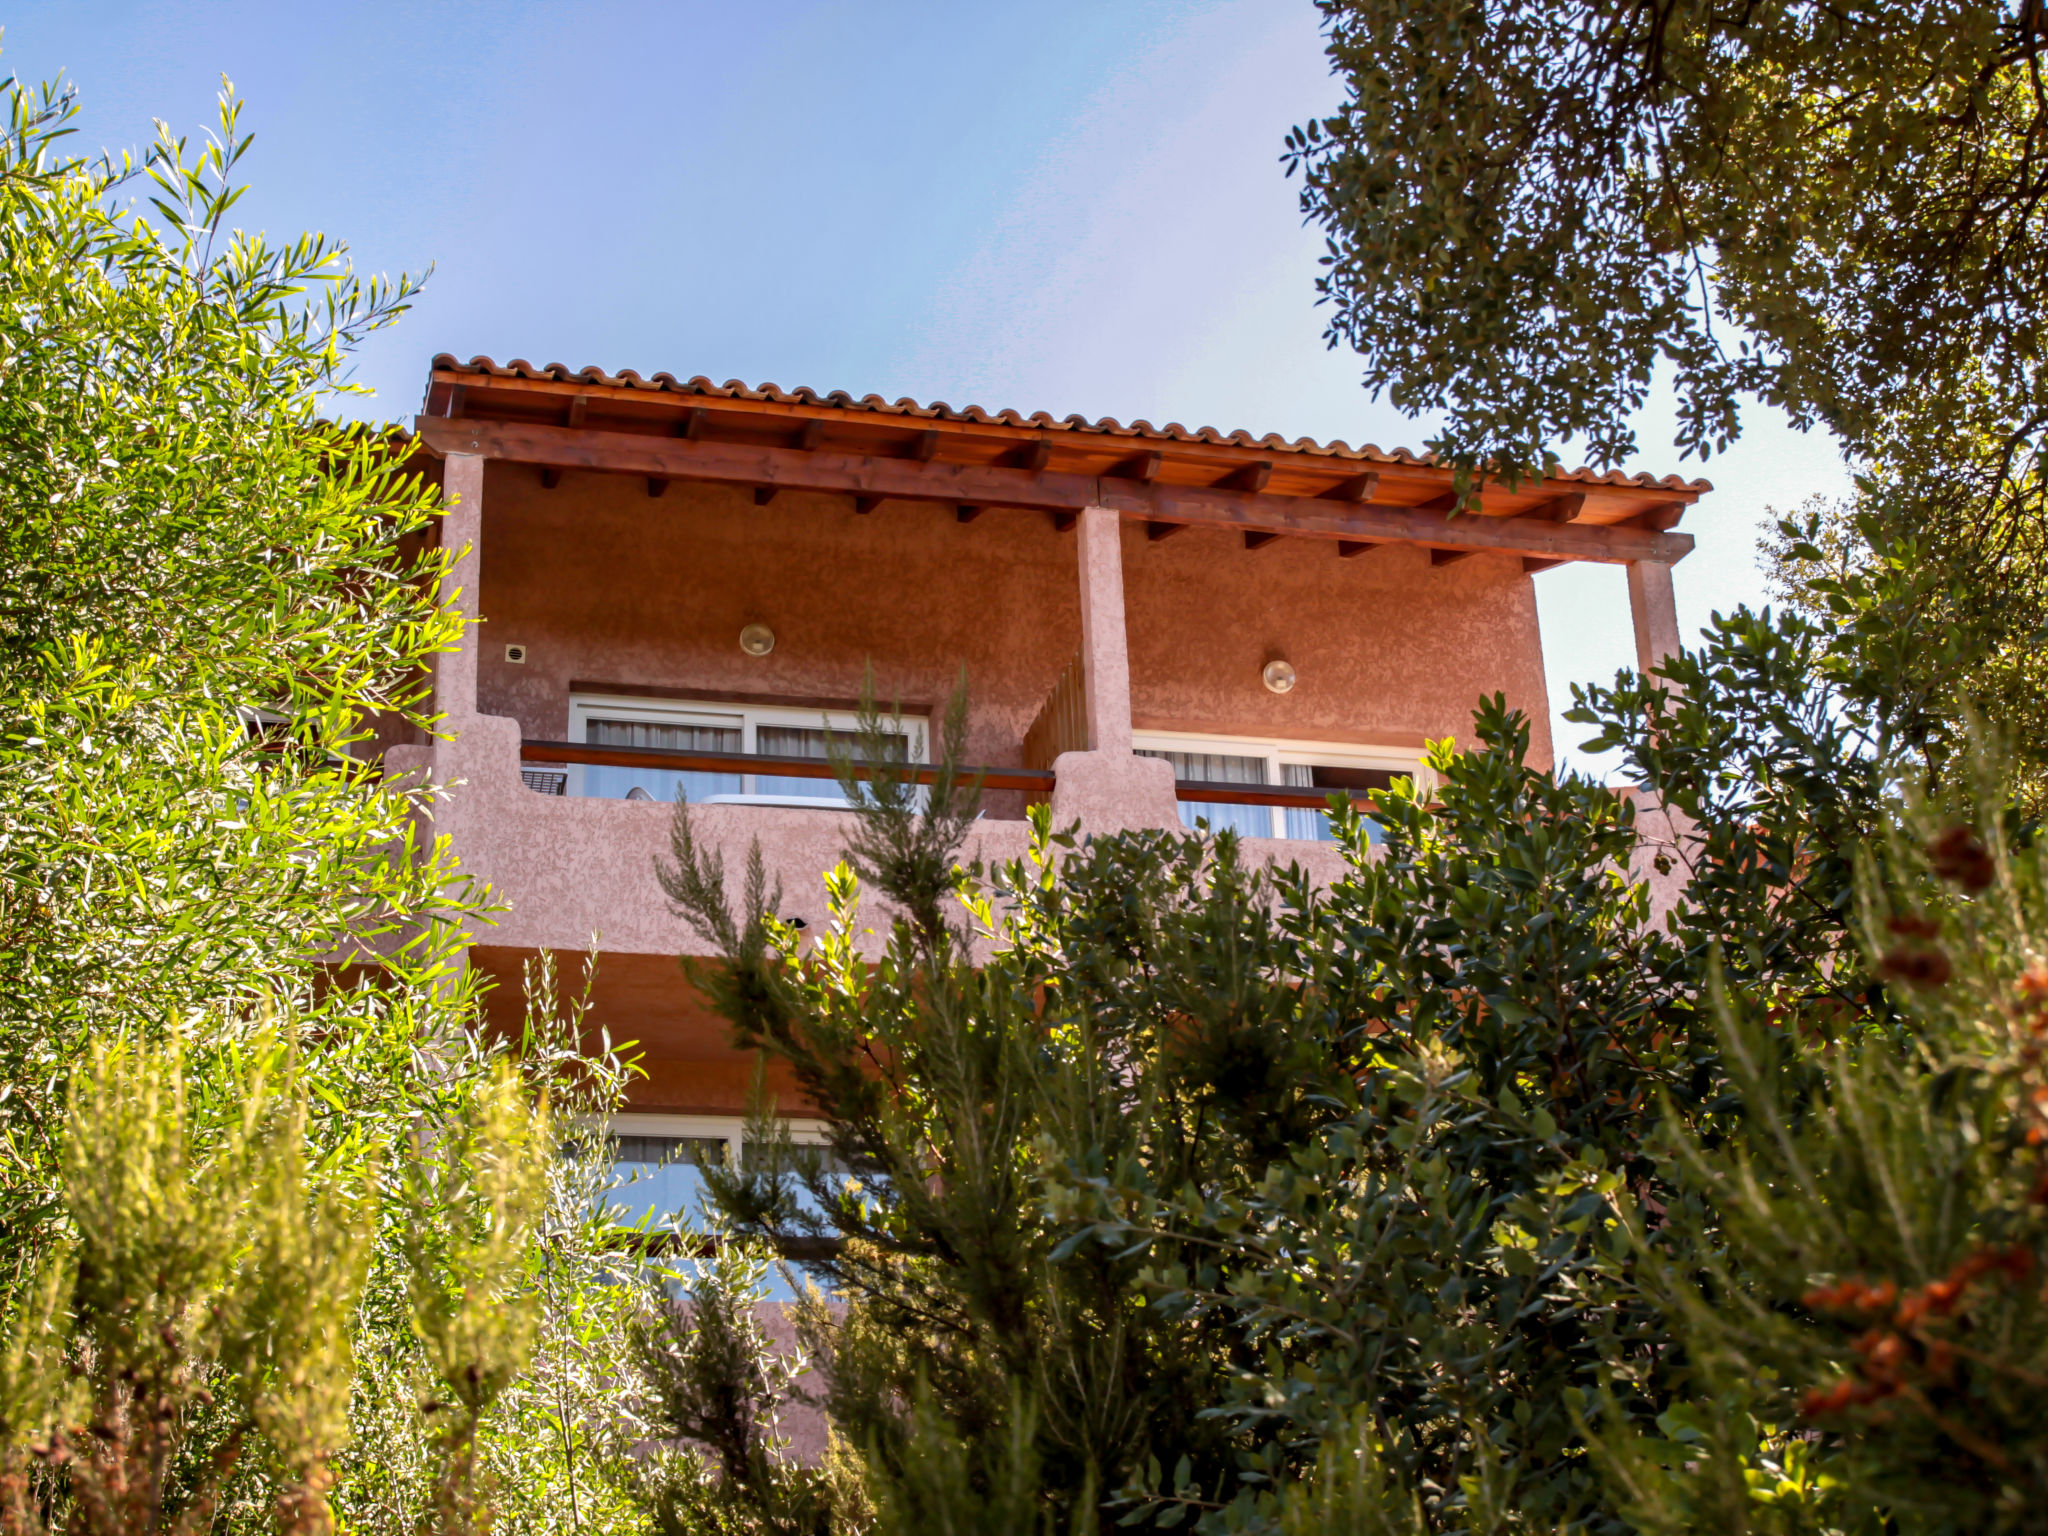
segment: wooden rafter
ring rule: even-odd
[[[1146,484],[1157,480],[1163,465],[1163,456],[1159,451],[1146,450],[1130,455],[1107,473],[1114,478]]]
[[[1125,478],[801,449],[467,418],[421,417],[417,423],[421,443],[434,454],[471,453],[557,471],[569,468],[762,488],[838,492],[877,502],[884,497],[961,505],[1018,507],[1070,515],[1096,505],[1148,523],[1213,526],[1361,543],[1409,543],[1450,551],[1491,549],[1541,559],[1677,562],[1694,544],[1684,533],[1585,522],[1555,523],[1474,513],[1446,519],[1439,508],[1348,502],[1322,497],[1139,482]]]
[[[1370,502],[1378,490],[1380,476],[1375,471],[1352,476],[1320,494],[1320,498],[1355,503]]]
[[[1537,520],[1556,522],[1574,522],[1583,514],[1588,498],[1584,493],[1568,493],[1553,497],[1518,515],[1522,517]]]

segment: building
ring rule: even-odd
[[[1497,690],[1532,718],[1537,759],[1551,755],[1533,574],[1571,559],[1623,564],[1644,664],[1677,646],[1670,571],[1693,542],[1674,528],[1706,483],[1579,471],[1482,497],[1477,512],[1451,517],[1451,473],[1407,452],[816,393],[442,358],[435,359],[416,439],[443,474],[451,597],[477,622],[473,643],[441,659],[434,696],[452,740],[391,746],[387,767],[427,771],[450,792],[435,825],[510,910],[474,935],[469,960],[500,982],[493,1007],[516,1018],[522,962],[542,950],[599,952],[594,1019],[644,1047],[647,1072],[619,1129],[650,1161],[694,1138],[735,1139],[752,1071],[684,985],[675,958],[691,944],[653,879],[678,786],[702,809],[701,829],[737,867],[756,838],[784,889],[786,914],[816,920],[845,825],[822,755],[825,728],[846,725],[868,667],[883,700],[900,701],[909,756],[930,750],[919,728],[965,670],[971,695],[970,758],[990,771],[975,854],[996,861],[1023,853],[1030,796],[1089,831],[1172,824],[1198,814],[1241,829],[1252,852],[1338,867],[1317,811],[1330,787],[1370,788],[1416,766],[1426,738],[1467,735],[1474,700]]]

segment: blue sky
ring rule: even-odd
[[[84,97],[80,147],[141,147],[159,116],[184,133],[204,128],[223,72],[241,91],[255,141],[240,221],[282,236],[316,228],[349,241],[362,270],[435,272],[415,312],[364,350],[359,373],[380,416],[416,411],[428,357],[438,351],[824,388],[1410,446],[1429,431],[1361,391],[1356,358],[1325,349],[1313,288],[1320,237],[1304,227],[1276,159],[1285,130],[1337,101],[1308,0],[1040,0],[1035,4],[671,0],[670,4],[257,4],[43,0],[7,10],[0,70],[38,79],[63,69]],[[1753,550],[1767,511],[1847,487],[1831,443],[1793,432],[1759,406],[1734,451],[1705,465],[1677,460],[1661,409],[1643,422],[1641,469],[1708,476],[1718,487],[1686,520],[1700,547],[1676,572],[1681,622],[1689,636],[1713,610],[1764,599]],[[1623,576],[1617,568],[1568,565],[1537,578],[1553,707],[1567,706],[1570,681],[1606,677],[1633,658]],[[1585,732],[1556,721],[1561,749]]]

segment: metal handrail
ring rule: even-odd
[[[728,773],[751,773],[779,777],[834,779],[838,772],[828,760],[791,755],[737,753],[646,748],[628,748],[529,740],[522,742],[521,755],[524,762],[597,766],[611,766]],[[987,767],[964,767],[958,771],[965,780],[979,778],[984,787],[1051,792],[1055,782],[1051,771]],[[932,784],[940,771],[937,765],[907,763],[888,765],[906,771],[915,783]],[[871,765],[857,762],[851,766],[856,777],[871,777]]]
[[[1352,793],[1343,789],[1294,788],[1211,781],[1175,780],[1176,799],[1195,802],[1271,806],[1296,809],[1328,810],[1333,797]],[[1370,811],[1373,802],[1353,795],[1353,804]]]
[[[780,777],[835,779],[836,771],[828,760],[790,755],[615,747],[527,739],[522,743],[521,758],[526,763],[630,767],[705,772],[750,773]],[[1348,792],[1210,781],[1177,780],[1173,789],[1178,800],[1203,803],[1236,804],[1316,810],[1327,810],[1334,795]],[[959,771],[964,779],[979,778],[984,787],[1051,793],[1057,778],[1051,770],[968,766]],[[940,769],[934,764],[899,764],[917,784],[933,783]],[[870,777],[871,767],[857,762],[851,766],[856,777]],[[1353,799],[1363,809],[1371,809],[1371,800]]]

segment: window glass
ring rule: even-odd
[[[1356,802],[1389,787],[1396,775],[1387,770],[1292,762],[1281,764],[1283,782],[1286,786],[1348,792]],[[1291,839],[1333,841],[1334,836],[1327,811],[1288,807],[1285,811],[1286,837]],[[1367,819],[1368,840],[1376,845],[1384,840],[1382,829],[1376,821]]]
[[[715,795],[738,794],[742,788],[741,774],[733,773],[591,765],[583,769],[584,796],[598,798],[643,799],[674,802],[680,789],[692,803],[701,803]],[[743,752],[743,733],[739,724],[678,722],[592,717],[586,723],[587,744],[638,749],[731,752]]]
[[[727,1157],[727,1141],[716,1136],[670,1136],[626,1134],[612,1137],[614,1178],[608,1198],[617,1210],[621,1224],[658,1226],[678,1216],[696,1226],[705,1222],[703,1173],[698,1159],[722,1161]]]
[[[1138,755],[1164,759],[1172,765],[1176,779],[1218,783],[1267,784],[1267,758],[1260,756],[1137,748]],[[1204,822],[1212,832],[1230,829],[1244,836],[1271,838],[1274,834],[1272,807],[1201,801],[1180,801],[1179,808],[1181,820],[1190,830]]]
[[[830,733],[823,728],[763,724],[756,727],[757,749],[760,754],[803,757],[822,761],[828,758],[828,741],[834,733],[856,761],[865,756],[857,739],[847,732]],[[832,778],[803,778],[762,774],[756,776],[756,793],[785,795],[841,801],[843,797],[838,782]],[[908,760],[908,738],[893,734],[888,737],[890,759],[898,762]]]

